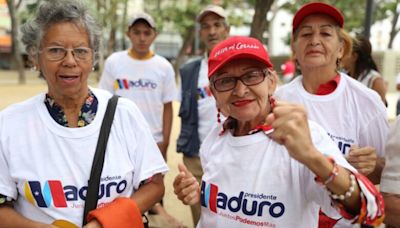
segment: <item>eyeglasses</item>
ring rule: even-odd
[[[243,84],[247,86],[251,86],[259,84],[264,81],[265,77],[270,74],[269,73],[267,69],[263,69],[265,70],[256,70],[248,72],[238,77],[224,77],[214,80],[213,83],[214,88],[219,92],[225,92],[231,90],[235,88],[237,84],[237,81],[240,80]]]
[[[50,61],[59,61],[65,58],[68,52],[71,51],[73,56],[77,60],[83,61],[87,61],[91,59],[93,54],[93,52],[91,48],[83,47],[79,47],[71,49],[69,49],[59,46],[53,46],[49,47],[46,47],[39,51],[39,53],[43,53],[46,59]]]

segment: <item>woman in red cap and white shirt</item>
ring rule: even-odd
[[[384,146],[389,125],[387,119],[386,109],[377,94],[347,75],[339,72],[340,62],[342,58],[351,54],[351,38],[343,31],[344,20],[343,16],[339,10],[325,3],[314,2],[305,5],[297,11],[293,20],[292,41],[291,46],[293,53],[293,57],[302,74],[294,79],[291,83],[281,87],[275,95],[284,100],[303,104],[308,112],[309,118],[322,126],[337,145],[350,164],[376,184],[380,183],[380,178],[384,162]]]
[[[257,39],[246,37],[231,37],[217,45],[209,55],[209,76],[211,89],[219,109],[228,119],[222,124],[218,124],[209,134],[200,148],[200,156],[204,173],[201,186],[192,175],[183,165],[179,165],[180,173],[174,180],[174,192],[183,203],[191,205],[200,201],[202,206],[201,217],[197,227],[252,227],[256,226],[279,227],[318,227],[318,213],[320,206],[333,215],[338,215],[338,212],[350,219],[360,222],[380,222],[383,215],[381,195],[365,177],[359,174],[343,157],[337,147],[322,128],[314,122],[308,121],[305,109],[301,106],[274,100],[271,96],[276,88],[276,74],[263,45]]]

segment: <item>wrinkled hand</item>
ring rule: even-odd
[[[102,227],[100,223],[95,219],[92,220],[83,227],[84,228],[100,228]]]
[[[350,149],[348,156],[346,158],[348,162],[362,174],[366,176],[367,175],[371,173],[372,173],[375,168],[377,160],[376,151],[376,149],[372,147],[363,147],[361,148],[355,145],[353,145]]]
[[[285,146],[289,152],[290,156],[304,164],[309,160],[307,159],[314,154],[311,152],[316,152],[315,148],[312,142],[308,122],[307,114],[303,106],[295,104],[291,104],[284,102],[280,101],[276,101],[275,106],[270,114],[266,117],[266,123],[273,126],[274,131],[268,136],[278,143]]]
[[[193,205],[200,201],[200,189],[199,184],[193,174],[188,171],[186,167],[182,164],[178,164],[178,168],[180,172],[176,177],[173,183],[174,191],[178,198],[180,200],[186,205]]]

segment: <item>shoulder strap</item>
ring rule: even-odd
[[[96,149],[92,165],[90,177],[88,184],[84,210],[83,221],[83,225],[87,225],[86,217],[89,212],[97,207],[100,179],[103,167],[106,147],[107,147],[107,143],[117,104],[119,96],[115,95],[109,99],[106,111],[103,120],[101,127]]]

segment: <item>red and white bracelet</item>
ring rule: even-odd
[[[324,180],[321,177],[317,176],[314,179],[315,181],[321,185],[325,186],[334,180],[338,174],[339,170],[338,166],[335,161],[332,157],[327,157],[329,161],[330,161],[333,166],[333,168],[331,172],[329,174],[328,178]]]

